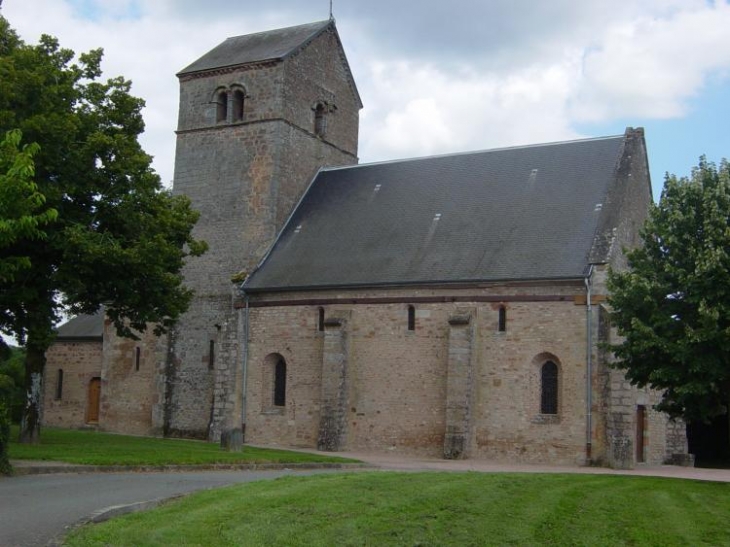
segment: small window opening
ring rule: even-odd
[[[315,135],[322,137],[324,136],[326,128],[325,111],[325,107],[322,103],[318,103],[315,108],[314,129]]]
[[[408,309],[408,330],[410,331],[414,331],[415,329],[415,307],[409,304]]]
[[[63,376],[64,374],[63,369],[58,369],[57,374],[57,380],[55,398],[57,400],[61,400],[63,392]]]
[[[140,347],[136,347],[135,350],[135,371],[139,371],[140,369],[141,349]]]
[[[244,107],[244,91],[238,89],[233,92],[233,121],[238,122],[243,121]]]
[[[218,93],[216,102],[217,104],[217,111],[216,118],[217,122],[222,122],[227,121],[228,113],[228,94],[225,90]]]
[[[541,367],[541,414],[558,414],[558,367],[553,361],[548,361]]]
[[[636,422],[636,459],[637,463],[643,463],[645,459],[644,451],[645,453],[646,433],[646,406],[642,405],[637,405]]]
[[[279,359],[275,365],[274,376],[274,406],[284,407],[286,403],[286,364],[283,359]]]
[[[498,311],[498,331],[501,332],[505,332],[506,330],[506,308],[503,306],[501,306]]]
[[[209,348],[208,365],[209,370],[213,370],[215,365],[215,344],[214,340],[210,340],[209,344]]]
[[[322,332],[324,331],[324,327],[325,313],[324,308],[320,307],[319,306],[318,313],[318,331]]]

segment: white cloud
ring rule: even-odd
[[[584,70],[579,90],[574,99],[572,113],[577,119],[594,121],[615,117],[639,116],[661,118],[684,115],[687,101],[699,92],[710,74],[730,70],[730,6],[723,3],[692,11],[677,12],[670,18],[662,19],[645,17],[608,29],[598,48],[587,51],[584,61]]]
[[[458,1],[449,5],[446,18],[443,3],[425,0],[405,14],[404,5],[376,0],[335,5],[338,26],[365,104],[361,125],[361,158],[369,161],[580,137],[576,124],[586,121],[681,116],[709,78],[727,72],[730,67],[730,8],[726,1],[684,0],[626,0],[619,5],[605,0],[557,0],[542,4],[532,0]],[[172,180],[178,89],[175,73],[227,37],[324,18],[327,9],[304,0],[282,0],[232,11],[230,2],[179,0],[90,0],[91,10],[73,9],[66,0],[4,0],[2,12],[27,41],[34,42],[42,31],[59,37],[62,45],[80,51],[101,46],[105,48],[105,76],[123,75],[134,82],[133,92],[146,100],[145,118],[148,129],[142,140],[164,182]]]

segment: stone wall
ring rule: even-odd
[[[144,333],[136,333],[141,338],[137,340],[117,336],[113,325],[105,321],[104,332],[104,346],[101,377],[102,381],[101,406],[99,425],[100,429],[128,434],[143,435],[162,435],[160,423],[155,423],[154,418],[159,411],[160,397],[164,395],[157,382],[160,368],[163,364],[160,357],[166,344],[166,337],[156,337],[150,328]]]
[[[480,458],[526,462],[583,463],[585,459],[585,307],[574,302],[583,290],[580,284],[549,287],[501,286],[448,292],[463,297],[493,298],[494,302],[409,303],[407,292],[400,292],[403,303],[323,304],[326,318],[347,316],[347,405],[346,440],[338,448],[393,451],[443,456],[447,434],[459,439],[459,450]],[[324,390],[317,389],[322,375],[331,373],[324,357],[328,333],[317,330],[318,305],[256,307],[255,300],[250,311],[251,319],[247,421],[247,442],[316,447],[325,411]],[[266,356],[274,353],[284,356],[288,364],[287,403],[284,412],[271,416],[265,403],[272,387],[263,370]],[[540,415],[540,366],[549,358],[559,366],[559,409],[556,415]],[[383,297],[386,293],[349,291],[326,296],[346,300],[376,295]],[[498,332],[498,306],[507,307],[507,331]],[[465,316],[465,309],[471,310],[465,332],[450,332],[460,328],[455,318]],[[408,330],[408,305],[415,305],[416,329]],[[411,299],[427,294],[438,295],[438,291],[410,291]],[[386,296],[397,297],[400,291],[391,291]],[[323,294],[308,294],[314,299]]]
[[[57,340],[46,353],[46,364],[44,376],[44,395],[43,424],[56,427],[76,428],[84,426],[87,421],[87,407],[89,383],[93,378],[101,376],[102,360],[102,341],[69,341]],[[61,397],[57,398],[59,370],[63,370],[63,377]]]

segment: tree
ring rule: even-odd
[[[613,309],[612,319],[623,341],[611,347],[617,358],[616,366],[626,371],[626,376],[633,384],[663,390],[663,396],[657,408],[688,421],[707,421],[728,411],[730,400],[730,164],[724,159],[718,167],[703,157],[689,179],[667,175],[659,204],[653,206],[642,232],[643,247],[628,253],[629,269],[624,272],[610,272],[608,285],[610,293],[609,302]]]
[[[161,335],[188,306],[191,294],[182,284],[181,268],[186,257],[201,255],[207,246],[190,235],[197,217],[186,197],[170,195],[150,166],[151,157],[142,150],[137,137],[145,130],[141,112],[144,102],[130,94],[131,83],[119,77],[100,82],[102,49],[81,54],[76,63],[74,52],[59,47],[57,39],[43,35],[38,45],[26,45],[4,19],[0,16],[0,132],[18,128],[26,139],[40,145],[35,156],[35,185],[45,199],[38,213],[57,211],[57,217],[43,226],[43,239],[24,236],[0,250],[0,261],[9,256],[29,257],[30,267],[12,281],[0,280],[0,332],[15,335],[26,350],[25,371],[26,402],[21,423],[21,442],[35,442],[40,436],[39,419],[45,352],[54,339],[53,327],[61,313],[94,313],[102,304],[121,335],[134,337],[134,331],[144,331],[150,324]]]

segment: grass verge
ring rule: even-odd
[[[19,437],[16,425],[12,430],[9,454],[11,459],[58,461],[76,464],[97,465],[130,465],[153,466],[206,464],[263,463],[297,463],[330,462],[344,463],[355,461],[321,454],[313,454],[271,449],[256,448],[245,446],[242,452],[229,452],[221,449],[218,444],[200,441],[126,436],[92,431],[69,430],[46,427],[42,430],[40,443],[34,445],[12,442]]]
[[[287,477],[198,493],[144,513],[138,513],[79,529],[66,538],[70,546],[112,545],[117,546],[194,545],[199,546],[353,546],[357,545],[460,546],[518,545],[523,546],[619,546],[730,545],[730,484],[671,479],[593,475],[560,475],[449,473],[364,473]]]

